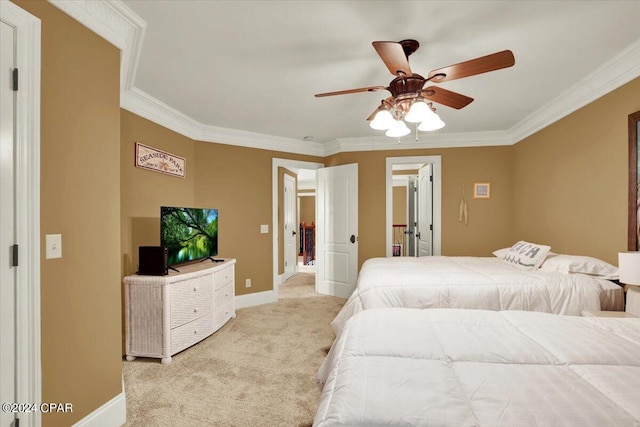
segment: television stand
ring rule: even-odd
[[[228,259],[224,262],[212,265],[196,263],[180,266],[181,273],[172,272],[165,276],[126,276],[124,280],[126,355],[126,360],[131,361],[139,357],[151,357],[160,359],[163,364],[171,363],[173,355],[201,341],[218,330],[231,319],[236,317],[235,310],[235,259]]]
[[[210,260],[215,263],[223,262],[226,260],[222,259],[215,259],[211,257],[205,257],[207,258],[203,258],[200,262],[203,262],[207,260]]]

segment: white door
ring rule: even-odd
[[[15,299],[16,267],[12,267],[12,246],[16,243],[15,236],[15,221],[14,214],[15,208],[14,175],[14,147],[15,136],[14,131],[15,93],[12,89],[12,71],[15,67],[14,54],[14,28],[0,21],[0,402],[17,402],[15,386],[15,348],[16,344]],[[15,414],[8,412],[0,411],[0,427],[9,427],[14,420]]]
[[[316,232],[317,239],[316,246],[317,254],[316,289],[318,293],[346,298],[350,296],[356,285],[358,262],[358,169],[357,164],[350,164],[340,166],[317,169]]]
[[[283,205],[284,223],[284,275],[283,280],[286,280],[296,272],[297,262],[297,236],[298,230],[296,214],[296,195],[295,180],[291,175],[284,174],[284,201]]]
[[[418,178],[418,223],[416,236],[418,244],[418,256],[431,256],[433,253],[433,240],[432,236],[433,222],[433,198],[432,165],[428,164],[419,169]]]

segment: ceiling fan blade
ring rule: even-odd
[[[413,75],[409,65],[408,59],[401,44],[397,42],[381,41],[374,41],[372,44],[375,49],[391,73],[396,76],[403,74],[408,76]]]
[[[430,86],[421,91],[421,95],[428,100],[457,109],[461,109],[473,101],[473,99],[464,95],[435,86]]]
[[[318,97],[325,97],[330,96],[347,94],[363,92],[374,92],[380,90],[387,89],[383,86],[369,86],[371,87],[366,87],[347,90],[331,92],[316,94],[313,96]]]
[[[515,62],[513,54],[510,50],[503,51],[445,67],[430,71],[427,80],[431,80],[435,82],[443,82],[475,75],[497,70],[513,66]]]

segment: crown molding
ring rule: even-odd
[[[341,152],[371,151],[390,150],[400,150],[434,148],[447,148],[493,146],[512,145],[513,143],[512,139],[508,132],[504,131],[489,131],[487,132],[476,132],[443,134],[435,133],[420,133],[417,142],[414,135],[407,136],[399,139],[390,138],[385,136],[378,136],[371,138],[364,137],[354,138],[340,138],[327,144],[327,156]]]
[[[121,92],[127,91],[133,87],[146,26],[146,22],[119,0],[104,1],[90,0],[47,0],[53,5],[121,50],[121,59],[120,74]]]
[[[471,147],[513,145],[626,83],[640,76],[640,40],[636,41],[598,69],[531,114],[508,130],[472,133],[440,134],[420,134],[418,142],[410,136],[399,141],[384,136],[349,138],[343,138],[323,143],[286,138],[240,130],[217,127],[200,123],[190,117],[134,87],[135,74],[147,23],[119,0],[47,0],[51,3],[122,50],[121,73],[121,107],[194,140],[323,157],[344,152],[437,148]]]
[[[293,139],[245,131],[205,125],[193,119],[159,100],[136,88],[132,88],[121,95],[121,104],[122,108],[194,140],[253,148],[324,157],[325,150],[322,144],[316,142]]]
[[[514,144],[585,106],[599,98],[640,76],[640,40],[637,40],[589,75],[572,86],[514,126],[509,131]]]

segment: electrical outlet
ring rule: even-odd
[[[262,224],[260,227],[260,232],[263,234],[265,234],[269,232],[269,228],[268,224]]]
[[[250,288],[252,286],[251,279],[246,279],[245,282],[245,286],[246,288]]]

